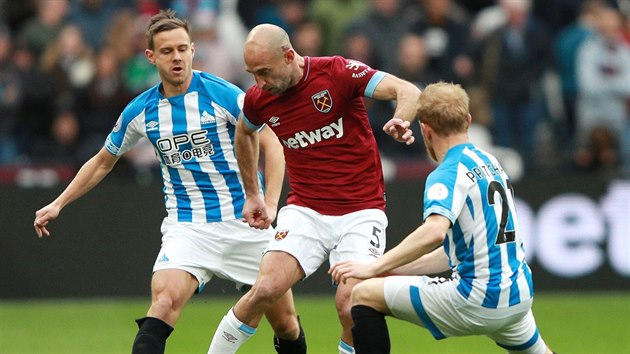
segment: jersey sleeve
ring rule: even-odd
[[[350,99],[364,96],[371,97],[376,87],[385,75],[385,73],[374,69],[359,61],[336,56],[332,61],[332,72],[335,83],[346,96]]]
[[[453,225],[465,204],[467,199],[467,192],[469,188],[465,180],[457,179],[458,165],[453,165],[446,168],[439,168],[429,175],[426,182],[424,196],[424,212],[423,219],[426,220],[430,215],[435,214],[441,215],[447,218]]]
[[[106,139],[104,146],[112,155],[120,156],[128,151],[144,136],[139,118],[142,114],[142,112],[136,115],[132,114],[133,108],[133,101],[123,111],[116,122],[112,130]]]
[[[261,130],[264,123],[259,116],[256,111],[254,107],[254,103],[258,96],[255,91],[255,87],[251,87],[246,93],[243,99],[242,108],[242,113],[239,119],[243,119],[244,123],[252,130]]]
[[[206,79],[204,82],[204,88],[207,95],[213,102],[213,108],[216,110],[223,110],[230,124],[235,125],[242,112],[245,93],[237,86],[223,79],[208,73],[200,72],[200,75]]]

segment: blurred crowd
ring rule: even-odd
[[[289,33],[297,53],[308,56],[344,55],[408,80],[421,87],[439,80],[461,83],[470,92],[473,120],[472,141],[496,154],[516,175],[543,171],[599,170],[616,175],[628,174],[630,170],[630,0],[21,0],[0,0],[0,166],[47,163],[64,163],[79,166],[100,148],[128,100],[160,81],[156,71],[144,57],[147,18],[164,8],[173,8],[191,23],[196,52],[194,68],[216,74],[246,89],[254,82],[245,71],[240,48],[249,29],[262,22],[278,24]],[[384,158],[396,161],[427,159],[421,141],[409,147],[392,141],[380,129],[392,115],[395,104],[367,100],[372,125]],[[134,169],[146,169],[157,164],[151,148],[140,146],[125,156]]]

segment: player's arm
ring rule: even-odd
[[[391,275],[423,275],[441,273],[449,270],[450,269],[447,255],[444,250],[443,246],[441,246],[429,253],[411,262],[391,270],[388,274]]]
[[[80,169],[77,174],[63,192],[52,202],[43,208],[37,211],[35,215],[34,227],[37,234],[40,238],[44,235],[49,236],[50,234],[46,227],[49,222],[58,217],[59,213],[64,207],[88,192],[102,180],[112,169],[120,157],[112,154],[103,147],[99,152],[84,164]]]
[[[412,144],[415,140],[409,127],[412,122],[417,118],[418,102],[421,93],[420,89],[410,82],[399,78],[390,74],[386,74],[376,87],[371,98],[382,100],[396,100],[396,108],[393,117],[384,125],[383,130],[389,135],[399,142],[404,142],[408,145]]]
[[[334,281],[338,284],[345,281],[349,278],[367,279],[382,274],[387,273],[393,269],[409,263],[429,253],[442,243],[448,230],[452,224],[446,217],[432,213],[423,224],[411,233],[399,244],[372,263],[365,263],[354,261],[347,261],[334,264],[329,271],[332,276]]]
[[[265,198],[265,202],[270,219],[274,221],[277,211],[279,199],[282,189],[285,171],[285,163],[282,145],[280,143],[275,134],[268,126],[261,130],[258,137],[260,149],[262,150],[264,162]]]
[[[258,131],[249,127],[246,122],[246,118],[242,117],[237,124],[235,139],[235,147],[238,165],[242,176],[246,196],[246,200],[243,209],[243,216],[246,222],[252,227],[259,229],[266,229],[270,226],[272,221],[267,213],[265,201],[260,191],[258,183],[258,166],[260,149],[259,148],[259,135]]]

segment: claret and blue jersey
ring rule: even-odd
[[[236,122],[240,113],[244,94],[238,87],[218,77],[194,70],[189,90],[184,94],[166,98],[160,92],[159,84],[141,94],[128,104],[106,141],[105,146],[108,151],[119,156],[131,149],[142,137],[150,141],[160,162],[164,185],[165,203],[168,215],[182,222],[213,222],[240,218],[244,200],[244,193],[233,146]]]
[[[424,219],[433,214],[438,214],[448,218],[452,225],[444,242],[444,247],[454,272],[454,278],[459,282],[457,288],[460,294],[473,303],[489,308],[502,308],[515,305],[531,298],[533,294],[531,271],[525,261],[523,243],[519,236],[512,186],[509,179],[496,158],[470,144],[462,144],[450,149],[441,164],[427,178],[424,200]]]

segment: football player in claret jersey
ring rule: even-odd
[[[187,301],[204,287],[214,275],[235,282],[238,288],[246,289],[255,282],[263,250],[274,235],[272,230],[255,230],[241,220],[245,194],[233,147],[235,127],[239,119],[244,93],[236,86],[210,74],[191,70],[194,51],[187,22],[176,17],[172,10],[164,10],[150,19],[147,32],[148,48],[145,53],[149,62],[157,67],[161,82],[138,96],[124,109],[101,150],[83,166],[64,192],[53,202],[36,212],[34,225],[38,236],[49,235],[47,224],[58,216],[61,209],[93,188],[111,171],[118,159],[144,137],[152,143],[161,165],[167,214],[162,224],[162,245],[154,265],[151,285],[152,301],[146,317],[137,320],[139,329],[133,344],[132,353],[164,353],[166,342]],[[275,349],[280,353],[306,353],[306,343],[296,315],[291,292],[287,291],[266,314],[277,337],[284,340]],[[265,163],[277,169],[265,169],[265,202],[273,219],[282,187],[284,162],[281,146],[270,129],[261,129],[260,146],[264,153]],[[211,346],[209,352],[218,353],[222,351]]]
[[[437,339],[455,336],[486,335],[509,352],[540,354],[551,353],[540,335],[531,310],[533,299],[532,274],[525,260],[523,244],[519,234],[512,187],[509,178],[495,157],[468,142],[468,130],[471,120],[468,94],[458,85],[440,82],[426,87],[421,96],[419,114],[422,134],[428,153],[440,165],[427,177],[424,196],[424,223],[397,245],[373,263],[346,261],[334,264],[329,271],[335,281],[341,283],[354,279],[365,279],[388,273],[400,275],[369,279],[357,285],[352,293],[353,334],[357,353],[390,353],[390,346],[388,331],[384,316],[389,315],[424,327]],[[451,279],[423,275],[444,272],[453,270]],[[404,276],[415,273],[421,276]]]
[[[286,205],[278,214],[275,239],[271,242],[263,258],[258,278],[251,291],[244,295],[227,315],[215,334],[214,340],[228,342],[221,337],[224,332],[234,333],[240,325],[257,328],[262,315],[280,296],[297,282],[313,274],[327,259],[331,261],[353,260],[374,261],[384,252],[386,241],[385,190],[379,153],[363,101],[363,97],[397,101],[395,116],[384,129],[400,142],[413,143],[409,122],[415,119],[420,91],[413,84],[367,66],[360,62],[340,57],[302,57],[292,48],[287,33],[277,26],[262,24],[252,29],[244,46],[244,57],[247,69],[255,78],[256,84],[246,92],[242,119],[238,121],[235,145],[247,196],[243,215],[251,226],[263,229],[270,225],[274,214],[269,214],[255,176],[258,151],[257,130],[264,125],[272,128],[283,145],[290,187]],[[349,296],[352,288],[358,281],[353,280],[337,286],[335,303],[342,328],[338,349],[340,353],[353,353]]]

